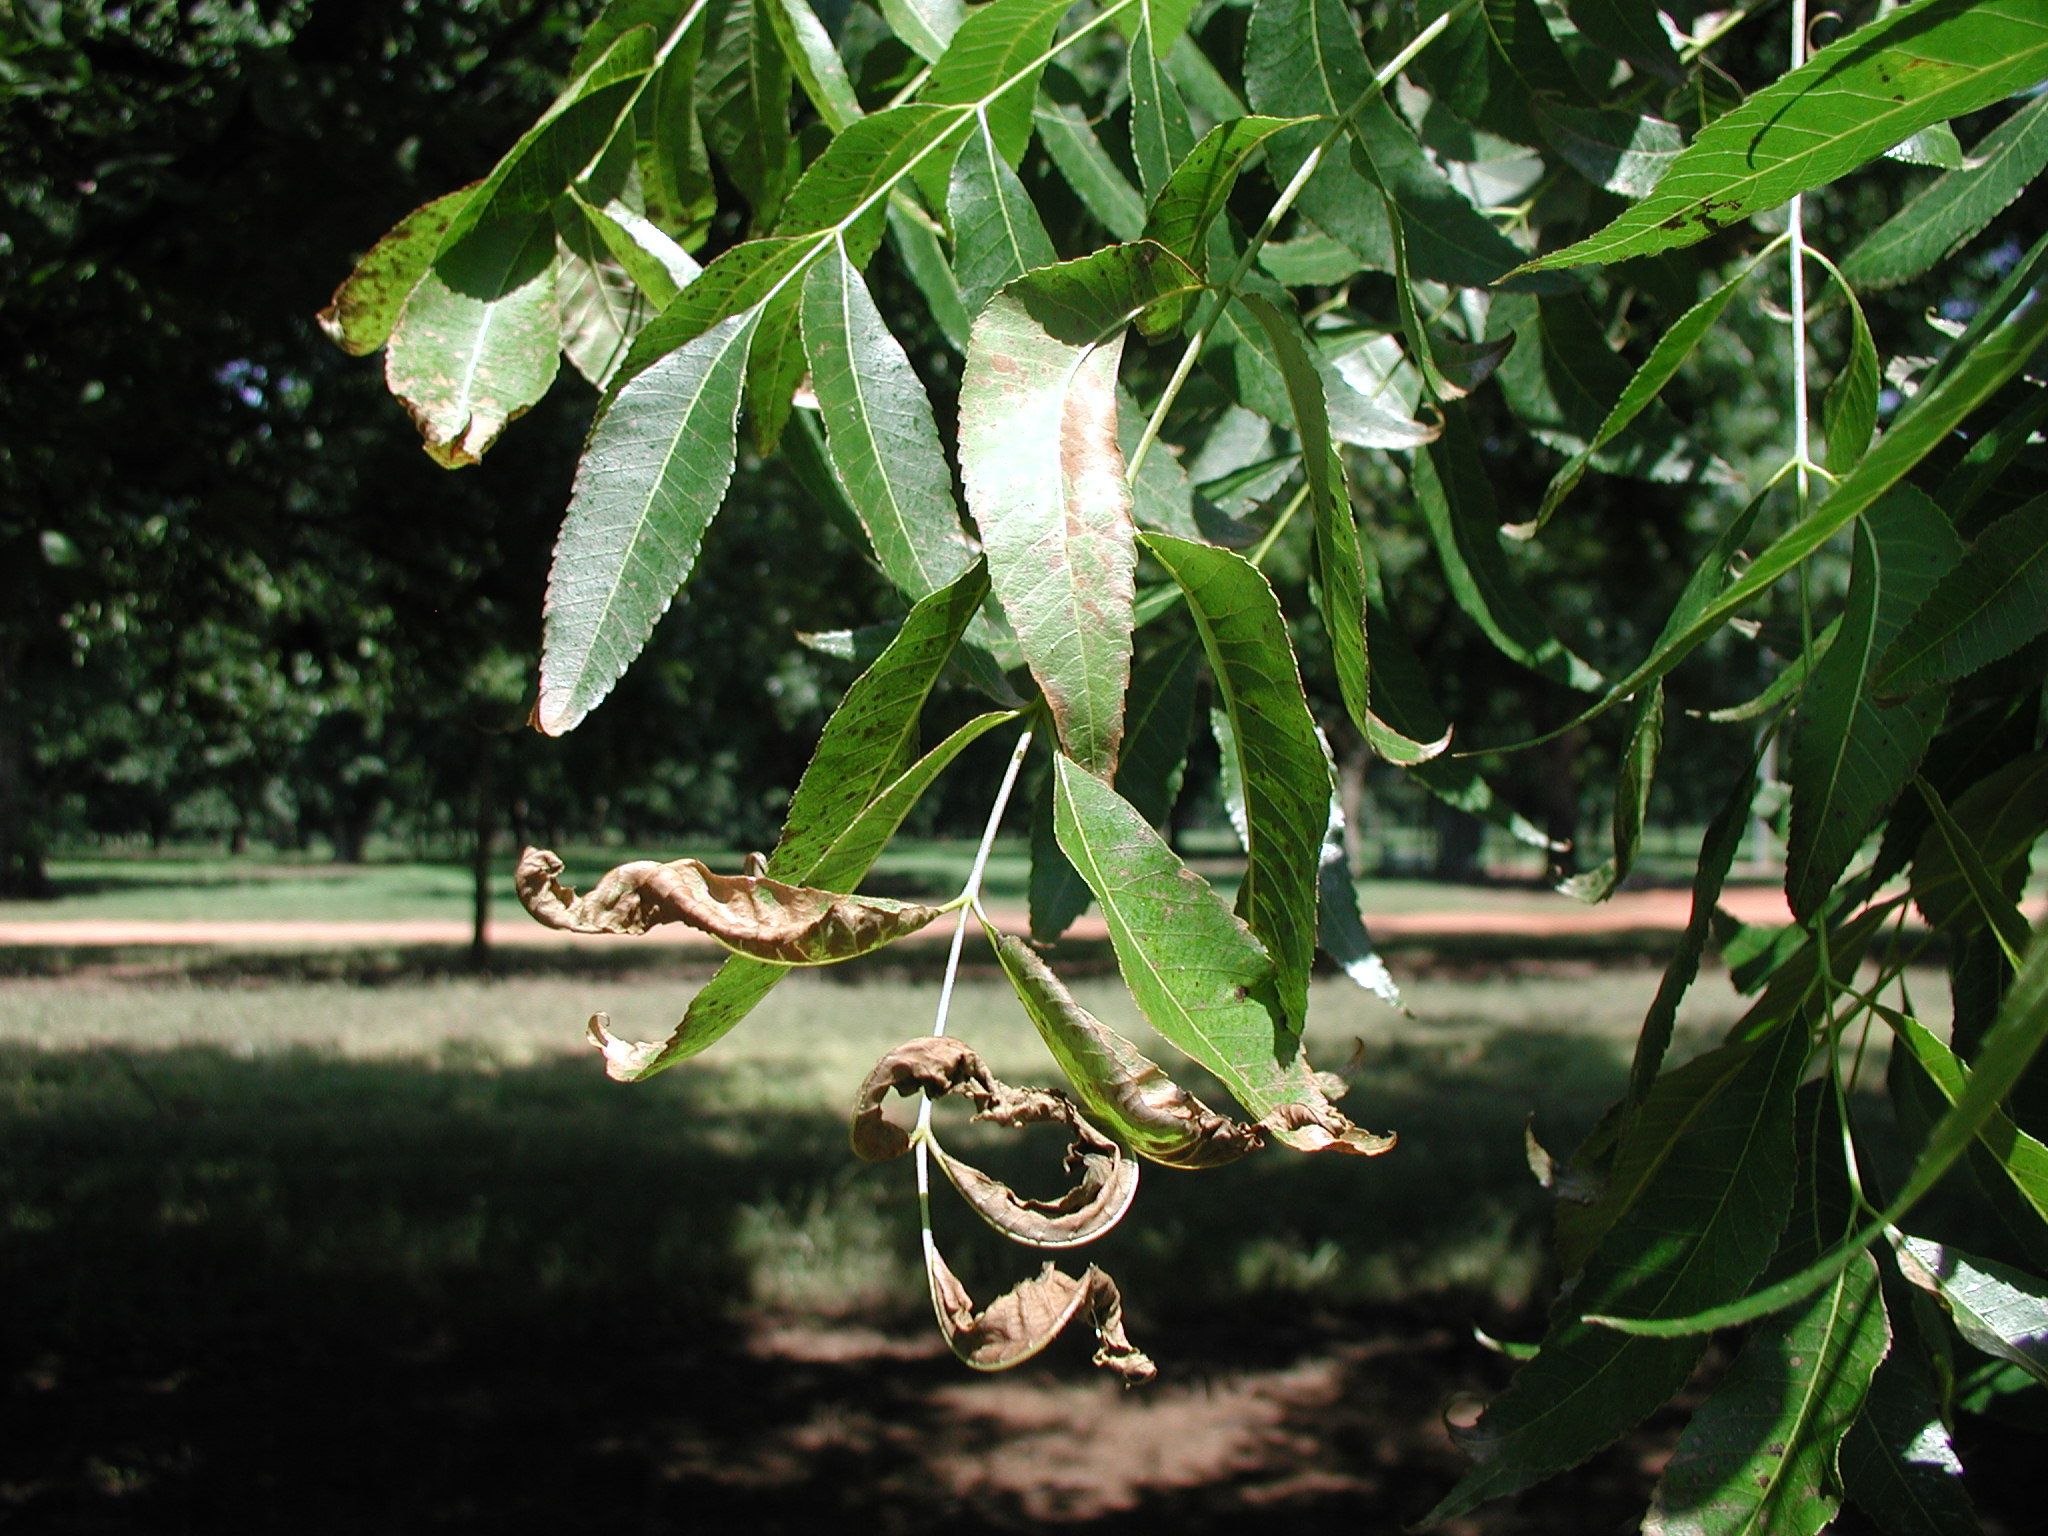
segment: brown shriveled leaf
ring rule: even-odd
[[[574,932],[637,935],[664,924],[682,923],[705,933],[735,952],[773,963],[792,966],[837,963],[877,949],[929,924],[943,909],[795,886],[756,875],[722,876],[697,860],[633,861],[607,872],[587,895],[579,897],[559,880],[563,862],[551,851],[528,848],[514,877],[518,893],[528,912],[544,925]]]
[[[1041,1352],[1085,1306],[1099,1338],[1094,1363],[1119,1375],[1130,1386],[1150,1381],[1158,1373],[1152,1361],[1130,1344],[1123,1327],[1120,1295],[1112,1278],[1092,1264],[1078,1281],[1047,1263],[1038,1276],[1020,1282],[981,1312],[930,1241],[926,1243],[926,1265],[935,1312],[941,1331],[956,1356],[973,1369],[992,1372],[1013,1368]]]
[[[1201,1170],[1230,1162],[1263,1145],[1259,1128],[1217,1114],[1167,1076],[1160,1067],[1082,1007],[1033,950],[1011,934],[991,934],[1001,963],[1039,1032],[1088,1113],[1137,1154],[1170,1167]]]
[[[976,1105],[975,1119],[1010,1127],[1036,1123],[1064,1124],[1075,1136],[1063,1166],[1077,1182],[1056,1200],[1042,1201],[1019,1196],[1003,1182],[951,1156],[933,1139],[932,1148],[953,1186],[988,1224],[1021,1244],[1052,1249],[1080,1246],[1104,1235],[1120,1221],[1136,1195],[1139,1165],[1085,1119],[1064,1093],[1010,1086],[995,1078],[972,1048],[950,1036],[928,1036],[912,1040],[885,1055],[865,1080],[857,1099],[851,1129],[853,1151],[868,1161],[883,1161],[899,1156],[911,1146],[911,1137],[886,1116],[884,1106],[891,1093],[966,1096]]]

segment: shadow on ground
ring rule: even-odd
[[[1474,1319],[1509,1337],[1533,1334],[1540,1196],[1518,1173],[1520,1082],[1535,1072],[1587,1086],[1573,1113],[1590,1119],[1614,1066],[1566,1059],[1585,1043],[1531,1032],[1503,1040],[1441,1079],[1396,1074],[1358,1113],[1409,1132],[1407,1155],[1371,1165],[1268,1156],[1209,1176],[1149,1175],[1130,1223],[1099,1250],[1128,1295],[1134,1337],[1161,1360],[1161,1381],[1129,1396],[1089,1368],[1080,1337],[1016,1374],[979,1379],[956,1365],[933,1337],[915,1270],[907,1169],[852,1170],[837,1118],[730,1112],[720,1070],[708,1066],[627,1092],[578,1060],[506,1069],[486,1061],[426,1064],[193,1048],[157,1052],[0,1050],[0,1294],[6,1295],[0,1525],[65,1532],[667,1532],[741,1521],[754,1531],[1391,1532],[1426,1509],[1461,1468],[1438,1417],[1455,1394],[1496,1391],[1507,1368],[1471,1340]],[[1632,1530],[1678,1421],[1669,1413],[1568,1479],[1464,1523],[1465,1531],[1577,1533]],[[983,1298],[1034,1260],[976,1237],[952,1210],[941,1215],[960,1270]]]

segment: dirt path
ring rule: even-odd
[[[57,919],[45,921],[0,921],[0,947],[202,947],[248,949],[458,945],[468,943],[471,929],[465,921],[421,919],[358,922]],[[1461,937],[1484,936],[1561,937],[1681,929],[1690,913],[1690,892],[1673,888],[1624,892],[1593,908],[1562,898],[1520,909],[1495,906],[1394,913],[1368,917],[1371,930],[1380,937]],[[1781,892],[1772,887],[1739,887],[1725,891],[1720,905],[1744,923],[1775,924],[1791,920]],[[546,929],[513,912],[489,924],[490,943],[510,947],[549,947],[586,941],[580,936]],[[658,930],[640,942],[713,949],[712,940],[681,926]],[[1071,936],[1085,940],[1108,937],[1100,915],[1091,913],[1076,924]],[[1005,927],[1021,932],[1028,924],[1023,910],[998,906],[991,914]],[[941,922],[907,942],[940,942],[950,935],[950,926]]]

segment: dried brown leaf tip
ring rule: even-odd
[[[1205,1169],[1234,1161],[1263,1144],[1260,1129],[1219,1115],[1173,1081],[1162,1069],[1082,1007],[1037,954],[1013,935],[994,933],[993,937],[1000,959],[1026,1009],[1088,1114],[1137,1154],[1164,1165],[1184,1169]]]
[[[926,1264],[934,1309],[942,1333],[956,1356],[973,1369],[992,1372],[1012,1368],[1039,1354],[1085,1307],[1099,1340],[1093,1363],[1116,1373],[1130,1386],[1150,1381],[1158,1373],[1151,1359],[1131,1345],[1123,1326],[1120,1292],[1108,1274],[1092,1264],[1078,1280],[1047,1263],[1038,1276],[1022,1281],[980,1311],[932,1243],[926,1242]]]
[[[852,1148],[864,1159],[884,1162],[909,1149],[912,1137],[885,1115],[890,1094],[964,1095],[976,1105],[975,1119],[1012,1127],[1036,1123],[1062,1124],[1074,1135],[1063,1166],[1075,1183],[1049,1202],[1020,1196],[1005,1183],[949,1154],[933,1139],[932,1148],[943,1170],[963,1199],[994,1228],[1022,1244],[1053,1249],[1081,1246],[1109,1232],[1130,1208],[1138,1186],[1138,1164],[1085,1119],[1067,1096],[1048,1090],[1012,1087],[995,1078],[972,1048],[950,1036],[932,1036],[911,1041],[887,1054],[867,1077],[857,1100],[851,1128]]]
[[[855,958],[926,926],[945,909],[789,885],[759,874],[719,875],[697,860],[633,861],[608,871],[587,894],[579,896],[559,879],[564,864],[553,852],[530,848],[522,856],[515,877],[517,891],[528,912],[544,925],[573,932],[637,935],[664,924],[680,923],[701,931],[737,953],[786,966],[824,965]]]

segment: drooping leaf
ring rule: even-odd
[[[1308,981],[1316,946],[1318,854],[1328,817],[1330,778],[1277,599],[1257,568],[1230,551],[1150,533],[1144,545],[1182,588],[1202,639],[1221,706],[1227,715],[1244,805],[1247,867],[1236,907],[1273,960],[1280,1003],[1289,1027],[1298,1033],[1306,1021]]]
[[[803,338],[832,467],[863,527],[885,574],[913,603],[956,580],[975,558],[960,521],[952,483],[929,401],[905,351],[887,328],[859,272],[837,251],[811,268],[805,280],[802,301]]]
[[[1045,85],[1033,118],[1046,153],[1087,210],[1115,241],[1140,239],[1146,220],[1146,202],[1100,142],[1081,99],[1081,89],[1065,71],[1055,66],[1047,71]]]
[[[1955,830],[1950,835],[1931,825],[1920,839],[1912,870],[1914,900],[1931,925],[1952,931],[1974,926],[1979,907],[1972,886],[1987,878],[1995,889],[2017,896],[2007,889],[2023,876],[2032,847],[2048,830],[2048,752],[2034,752],[2008,763],[1972,785],[1948,808]],[[1975,880],[1959,866],[1957,843],[1966,843],[1983,868]]]
[[[1789,1212],[1793,1184],[1792,1099],[1807,1053],[1806,1030],[1782,1026],[1746,1051],[1734,1073],[1714,1080],[1710,1097],[1685,1107],[1683,1123],[1635,1200],[1619,1213],[1546,1333],[1538,1352],[1464,1439],[1478,1462],[1427,1518],[1437,1524],[1578,1463],[1662,1405],[1687,1380],[1704,1342],[1632,1338],[1588,1323],[1590,1313],[1667,1309],[1735,1297],[1763,1270]]]
[[[2044,1221],[2048,1221],[2048,1147],[2015,1125],[2003,1112],[1993,1111],[1977,1133],[1984,1148],[2006,1174],[2022,1198]],[[1972,1074],[1953,1051],[1917,1020],[1881,1005],[1875,1010],[1891,1027],[1900,1045],[1951,1106],[1960,1098]]]
[[[1962,555],[1961,545],[1940,509],[1911,487],[1900,487],[1871,509],[1857,526],[1855,561],[1841,629],[1808,678],[1792,737],[1788,764],[1792,798],[1786,889],[1795,914],[1809,918],[1836,883],[1879,816],[1909,781],[1940,723],[1943,700],[1935,695],[1887,705],[1876,700],[1873,688],[1876,664],[1922,596]]]
[[[1135,1153],[1166,1166],[1187,1169],[1211,1168],[1230,1162],[1257,1148],[1263,1139],[1258,1129],[1216,1114],[1166,1076],[1158,1066],[1077,1003],[1061,981],[1027,945],[1008,934],[992,934],[997,954],[1011,983],[1047,1047],[1069,1081],[1084,1111]]]
[[[1250,933],[1200,877],[1189,871],[1136,811],[1091,774],[1062,757],[1055,760],[1055,820],[1059,841],[1102,907],[1123,976],[1150,1022],[1166,1039],[1216,1075],[1269,1134],[1300,1151],[1330,1150],[1369,1155],[1387,1151],[1394,1140],[1358,1129],[1329,1102],[1279,1006],[1273,963]]]
[[[1860,302],[1847,284],[1841,284],[1851,320],[1851,354],[1826,393],[1823,404],[1823,429],[1826,441],[1826,467],[1837,476],[1847,472],[1867,449],[1875,427],[1879,386],[1879,367],[1874,341]]]
[[[1983,137],[1975,147],[1966,166],[1942,176],[1905,203],[1895,215],[1865,237],[1840,263],[1846,281],[1860,288],[1888,288],[1920,276],[1972,239],[2019,195],[2048,164],[2048,97],[2035,97]]]
[[[1154,1363],[1130,1344],[1123,1326],[1120,1294],[1107,1273],[1092,1264],[1078,1281],[1048,1263],[1037,1276],[1019,1283],[978,1312],[968,1292],[948,1267],[934,1244],[926,1243],[925,1258],[934,1308],[942,1334],[955,1355],[974,1370],[997,1371],[1012,1368],[1039,1354],[1085,1307],[1100,1342],[1093,1361],[1135,1386],[1156,1376]]]
[[[954,162],[948,203],[955,239],[954,270],[967,314],[977,316],[993,293],[1028,271],[1053,264],[1058,257],[1041,220],[1020,179],[998,153],[986,121],[977,121]]]
[[[1546,138],[1573,168],[1602,190],[1638,200],[1651,192],[1683,148],[1683,138],[1677,126],[1662,119],[1616,108],[1593,108],[1540,96],[1531,101],[1535,116]]]
[[[573,206],[557,205],[556,303],[562,352],[587,381],[602,390],[652,310],[645,293],[599,238],[589,221]]]
[[[780,0],[723,0],[710,21],[696,87],[704,136],[711,151],[753,210],[757,229],[772,226],[790,182],[793,146],[787,116],[792,82],[791,66],[777,37],[770,11]]]
[[[1885,1536],[1983,1536],[1964,1484],[1963,1465],[1957,1456],[1932,1383],[1919,1371],[1903,1362],[1896,1348],[1876,1373],[1861,1416],[1841,1445],[1841,1472],[1847,1495]]]
[[[1051,708],[1063,747],[1105,779],[1113,773],[1123,729],[1123,704],[1131,651],[1135,558],[1131,495],[1117,433],[1116,374],[1127,324],[1151,301],[1197,281],[1184,265],[1154,245],[1109,246],[1089,257],[1029,274],[990,300],[974,326],[960,392],[960,457],[968,504],[982,538],[994,588]]]
[[[2014,966],[2029,937],[2029,925],[2005,885],[2018,883],[2009,876],[2025,872],[2024,854],[1998,873],[1992,871],[1972,836],[1960,824],[1931,785],[1921,778],[1915,782],[1933,822],[1922,840],[1922,850],[1932,873],[1954,871],[1967,895],[1967,927],[1988,929]],[[1944,914],[1956,923],[1954,910]]]
[[[764,10],[795,78],[827,126],[836,133],[865,114],[830,34],[806,0],[770,0]]]
[[[1414,456],[1411,481],[1454,600],[1504,655],[1539,674],[1572,688],[1591,690],[1601,686],[1600,673],[1565,646],[1513,572],[1500,539],[1501,522],[1474,433],[1458,404],[1446,405],[1444,434]]]
[[[1936,1296],[1965,1340],[1985,1353],[2019,1366],[2038,1382],[2048,1383],[2048,1283],[2013,1267],[1925,1239],[1902,1234],[1893,1241],[1900,1272],[1908,1281]]]
[[[585,223],[603,247],[633,281],[656,311],[673,301],[676,295],[702,272],[702,266],[652,222],[615,199],[598,209],[572,190],[564,200]]]
[[[577,933],[638,935],[665,924],[680,922],[707,934],[735,953],[785,966],[834,964],[864,954],[923,928],[943,913],[940,908],[790,885],[762,875],[720,876],[695,859],[630,862],[609,872],[581,898],[559,881],[563,862],[551,852],[530,848],[521,858],[516,884],[529,913],[547,926]]]
[[[1602,902],[1614,893],[1632,868],[1649,810],[1650,795],[1663,736],[1663,694],[1661,681],[1640,697],[1632,719],[1616,785],[1612,821],[1613,852],[1597,866],[1560,882],[1558,888],[1562,893],[1590,903]]]
[[[598,420],[583,454],[550,574],[536,723],[547,735],[565,734],[601,702],[639,653],[693,567],[705,530],[722,503],[735,461],[735,433],[740,391],[756,318],[751,312],[721,322],[629,381]]]
[[[1132,160],[1138,171],[1140,185],[1147,198],[1156,200],[1175,169],[1193,149],[1195,137],[1177,86],[1166,72],[1163,55],[1171,45],[1171,36],[1162,36],[1155,26],[1155,6],[1151,0],[1139,0],[1126,61],[1130,108]],[[1176,6],[1184,15],[1186,6]]]
[[[523,228],[500,222],[478,231],[421,277],[405,300],[389,339],[385,369],[388,388],[412,415],[427,453],[446,469],[476,464],[509,422],[541,399],[556,376],[559,361],[553,223],[543,212]]]
[[[316,317],[324,333],[351,356],[364,356],[378,351],[387,342],[409,295],[426,273],[449,226],[475,189],[466,186],[415,209],[376,242]]]
[[[1654,192],[1591,237],[1528,264],[1529,271],[1625,260],[1693,243],[1724,227],[1779,206],[1798,193],[1840,178],[1925,126],[1972,112],[2034,85],[2048,72],[2048,33],[2034,0],[1916,0],[1846,34],[1708,125],[1674,162]]]
[[[1194,720],[1199,643],[1191,636],[1139,657],[1134,664],[1127,713],[1127,731],[1114,782],[1118,792],[1155,827],[1164,827],[1180,791]],[[1053,785],[1049,773],[1034,812],[1031,836],[1030,918],[1032,935],[1041,945],[1055,942],[1089,905],[1089,890],[1057,844],[1052,817]]]
[[[1933,586],[1878,661],[1875,690],[1884,697],[1952,683],[2022,647],[2048,629],[2048,495],[2037,496],[1985,529],[1962,559]]]
[[[1048,1249],[1074,1248],[1094,1241],[1110,1232],[1127,1212],[1138,1188],[1138,1164],[1085,1119],[1066,1095],[1041,1089],[1013,1087],[996,1078],[973,1048],[950,1036],[928,1034],[889,1051],[869,1073],[856,1097],[850,1137],[855,1154],[869,1161],[887,1161],[910,1150],[911,1137],[886,1116],[885,1102],[892,1093],[939,1098],[958,1093],[975,1103],[975,1120],[1013,1128],[1042,1122],[1065,1127],[1074,1137],[1064,1164],[1077,1181],[1050,1202],[1020,1196],[1003,1182],[947,1153],[933,1135],[930,1145],[948,1179],[978,1215],[1013,1241]]]

